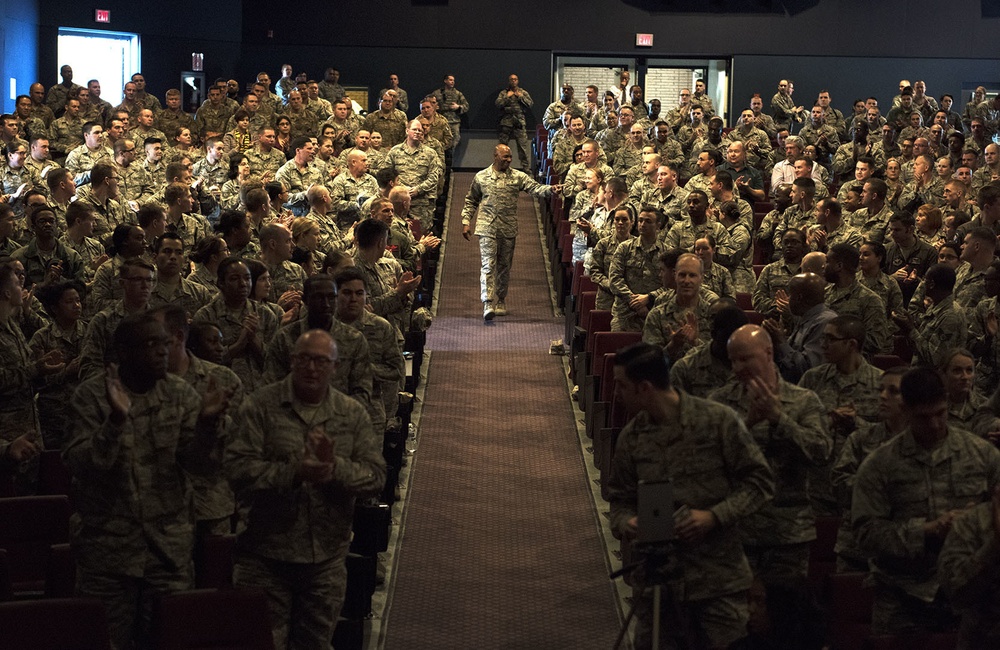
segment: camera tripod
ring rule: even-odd
[[[666,588],[667,605],[673,610],[674,620],[680,622],[680,634],[677,638],[680,650],[693,650],[684,621],[683,612],[667,580],[668,575],[678,568],[674,565],[669,542],[661,544],[633,545],[633,553],[642,557],[610,574],[609,578],[613,580],[630,573],[636,575],[641,586],[634,595],[630,609],[620,629],[612,650],[619,650],[637,609],[639,602],[651,587],[653,599],[652,639],[651,644],[652,650],[660,650],[661,612],[663,606],[664,588]]]

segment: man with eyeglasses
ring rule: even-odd
[[[151,603],[158,595],[194,587],[192,558],[195,536],[190,475],[207,475],[218,471],[221,449],[219,432],[233,391],[211,385],[202,395],[178,376],[168,373],[169,338],[163,325],[143,307],[118,320],[107,336],[120,363],[106,367],[102,358],[89,378],[84,380],[72,399],[73,425],[62,458],[73,471],[75,504],[83,524],[74,530],[78,592],[104,602],[114,648],[144,647],[149,643]],[[123,281],[147,293],[152,284],[152,269],[142,262],[123,266]],[[127,285],[126,296],[134,292]]]
[[[375,435],[368,415],[362,405],[331,386],[338,369],[338,347],[331,335],[322,329],[308,329],[296,339],[291,351],[291,374],[262,388],[239,409],[223,461],[235,490],[250,497],[251,506],[246,530],[237,541],[234,578],[237,585],[259,587],[268,592],[275,648],[328,647],[346,590],[346,555],[350,542],[355,500],[379,494],[387,475],[380,439]]]

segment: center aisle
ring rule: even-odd
[[[479,299],[479,244],[462,239],[460,214],[473,174],[456,173],[439,289],[437,316],[426,340],[431,356],[420,428],[420,445],[413,467],[402,537],[383,626],[383,647],[392,650],[435,648],[611,648],[618,629],[619,619],[565,381],[561,358],[547,354],[550,341],[562,337],[562,322],[553,316],[533,201],[522,193],[519,205],[519,234],[507,303],[510,314],[485,326]]]

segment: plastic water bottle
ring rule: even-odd
[[[405,445],[406,453],[409,454],[413,454],[417,448],[417,431],[415,425],[411,422],[408,426],[408,433]]]

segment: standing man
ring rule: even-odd
[[[219,425],[232,393],[212,387],[201,395],[181,378],[167,373],[169,338],[162,324],[147,312],[125,318],[114,332],[113,343],[119,363],[84,380],[72,397],[73,430],[61,453],[73,473],[74,496],[79,522],[74,538],[77,568],[77,590],[80,595],[101,599],[106,608],[112,642],[118,648],[148,645],[152,602],[157,594],[193,588],[194,531],[192,492],[189,474],[206,475],[217,468]]]
[[[671,510],[687,507],[684,516],[675,516],[678,542],[675,549],[678,572],[667,588],[674,592],[675,606],[663,610],[667,635],[678,635],[686,626],[675,617],[679,614],[690,621],[695,647],[724,648],[745,636],[748,613],[745,595],[753,576],[739,542],[738,523],[769,501],[774,491],[773,473],[741,420],[732,410],[674,389],[668,377],[668,365],[660,348],[643,342],[619,351],[614,364],[616,392],[635,417],[623,428],[614,458],[610,481],[611,522],[615,536],[633,538],[646,523],[637,514],[639,484],[643,481],[672,481],[674,503],[665,505]],[[650,648],[654,606],[647,589],[636,588],[638,622],[634,647]]]
[[[388,155],[387,165],[399,175],[397,182],[406,185],[410,190],[412,216],[420,221],[423,232],[429,233],[434,225],[434,207],[438,189],[438,182],[443,171],[441,162],[436,152],[431,148],[423,143],[423,132],[419,120],[412,120],[406,125],[405,140],[391,149]]]
[[[376,495],[385,483],[386,469],[379,440],[373,433],[370,418],[360,403],[329,386],[338,363],[337,347],[329,333],[312,329],[298,337],[291,356],[292,373],[281,381],[262,387],[253,400],[245,400],[238,413],[232,439],[225,452],[225,463],[234,488],[252,498],[247,527],[237,542],[235,583],[260,587],[268,593],[276,649],[328,647],[346,591],[346,555],[350,544],[355,498]]]
[[[441,88],[436,89],[431,95],[437,100],[439,112],[447,121],[452,133],[452,152],[457,150],[460,140],[461,115],[468,112],[469,104],[464,95],[455,88],[455,77],[449,74],[444,76]]]
[[[499,143],[505,145],[514,137],[518,149],[521,171],[528,172],[531,164],[529,143],[528,143],[524,110],[532,107],[533,101],[529,93],[525,90],[519,87],[519,77],[515,74],[510,74],[508,81],[508,86],[498,94],[495,104],[501,111],[498,136]]]
[[[466,199],[462,214],[463,228],[463,237],[469,241],[474,233],[479,239],[481,258],[481,296],[484,320],[491,321],[497,315],[507,315],[505,301],[518,226],[517,219],[517,195],[523,191],[540,198],[548,197],[554,192],[561,192],[562,185],[541,185],[525,173],[510,169],[512,158],[511,149],[505,144],[499,144],[495,147],[493,164],[476,174]],[[470,225],[480,209],[474,232]],[[516,83],[516,76],[512,75],[512,79]]]

